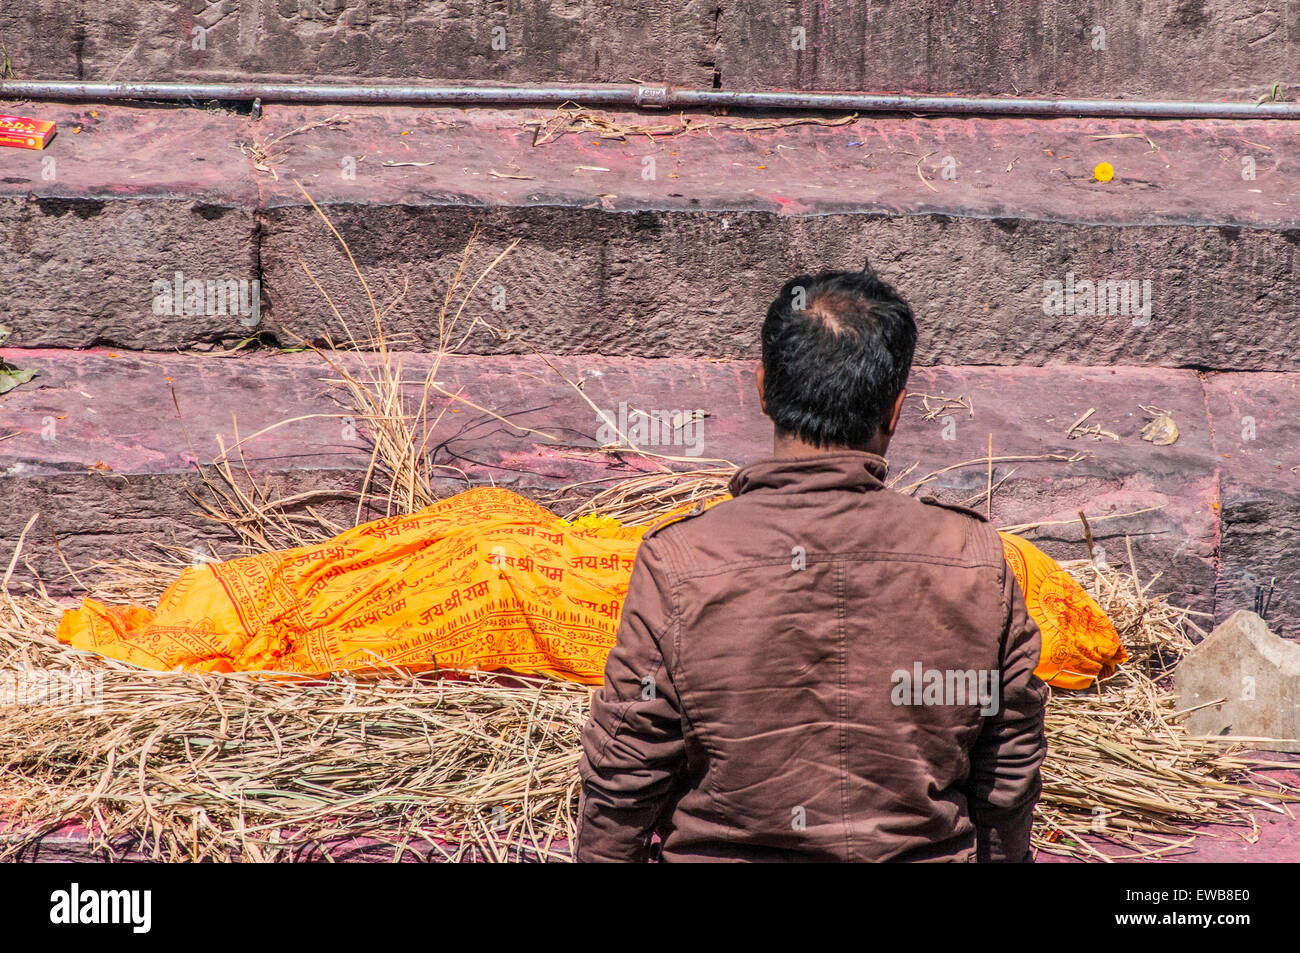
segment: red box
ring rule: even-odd
[[[22,117],[0,115],[0,146],[42,150],[55,136],[56,122]]]

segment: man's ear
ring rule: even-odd
[[[887,436],[892,437],[895,432],[903,410],[905,400],[907,396],[907,391],[905,386],[899,393],[895,401],[886,432]]]
[[[761,409],[766,416],[767,410],[765,392],[765,370],[761,362],[757,365],[756,372],[756,386]]]

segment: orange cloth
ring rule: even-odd
[[[90,599],[63,617],[57,636],[72,645],[149,668],[218,671],[265,670],[309,674],[393,666],[412,671],[435,668],[502,669],[591,683],[600,682],[643,528],[622,527],[612,519],[588,517],[571,524],[534,503],[503,489],[479,488],[445,499],[419,512],[363,524],[324,543],[186,569],[163,595],[151,620],[144,609],[104,605]]]
[[[601,682],[606,656],[612,647],[637,547],[647,527],[626,527],[607,517],[585,517],[571,523],[510,491],[480,487],[446,499],[419,512],[364,524],[318,545],[185,569],[161,597],[156,611],[88,600],[64,614],[57,638],[76,647],[156,670],[267,671],[319,675],[334,671],[374,669],[503,669],[593,684]],[[1110,626],[1099,608],[1047,557],[1031,546],[1017,564],[1008,548],[1010,565],[1030,566],[1028,581],[1016,569],[1033,615],[1044,630],[1044,663],[1062,672],[1113,671],[1115,656],[1087,641]]]
[[[1056,687],[1070,689],[1087,688],[1095,677],[1104,680],[1114,674],[1117,665],[1127,660],[1127,654],[1113,625],[1099,605],[1050,557],[1021,537],[999,532],[1003,543],[1004,555],[1024,594],[1029,615],[1038,623],[1042,637],[1039,664],[1035,671],[1039,678]]]

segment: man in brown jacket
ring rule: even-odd
[[[731,481],[732,499],[648,532],[637,555],[617,639],[583,734],[582,796],[575,854],[580,861],[647,860],[657,833],[663,860],[826,861],[1027,861],[1033,808],[1039,794],[1046,687],[1034,674],[1041,639],[993,529],[975,512],[886,490],[884,453],[900,418],[917,331],[909,308],[890,287],[866,270],[797,277],[785,285],[764,321],[758,386],[764,411],[774,422],[774,458],[743,467]]]

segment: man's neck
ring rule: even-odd
[[[822,454],[839,453],[851,451],[872,453],[878,456],[884,457],[890,440],[878,433],[871,441],[859,446],[836,445],[826,446],[818,446],[803,440],[795,435],[775,433],[773,440],[773,456],[778,459],[786,459],[803,458]]]

